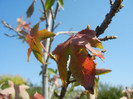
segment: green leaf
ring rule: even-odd
[[[56,75],[56,71],[53,69],[52,68],[48,68],[48,75],[52,74],[54,77]]]
[[[33,1],[31,5],[29,7],[26,13],[27,14],[27,18],[30,18],[33,13],[34,9],[34,5],[35,1]]]
[[[53,4],[54,4],[55,0],[46,0],[46,1],[45,5],[46,9],[50,9]]]
[[[59,5],[62,9],[64,9],[63,6],[64,3],[63,0],[59,0],[57,1]]]

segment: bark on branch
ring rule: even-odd
[[[110,23],[111,23],[112,19],[115,15],[122,7],[121,3],[122,3],[123,0],[115,0],[115,1],[111,7],[110,11],[106,16],[104,20],[100,26],[97,26],[96,30],[97,34],[96,35],[97,37],[102,34],[103,34],[106,29]]]

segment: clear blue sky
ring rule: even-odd
[[[133,0],[124,0],[123,4],[124,8],[118,13],[116,15],[113,19],[111,24],[110,24],[108,29],[105,31],[104,35],[99,36],[101,37],[110,36],[114,36],[114,35],[118,36],[118,39],[114,40],[110,40],[106,42],[103,42],[103,47],[108,50],[105,54],[105,63],[103,63],[100,59],[96,60],[98,61],[98,67],[111,69],[112,71],[111,73],[101,76],[100,77],[100,81],[109,83],[113,85],[121,85],[125,86],[127,85],[129,86],[133,84],[133,43],[132,45],[133,39]],[[41,76],[39,76],[39,73],[41,69],[41,63],[38,62],[33,55],[34,54],[31,54],[29,64],[27,61],[27,56],[28,46],[25,42],[23,45],[22,41],[16,38],[10,38],[5,36],[4,33],[13,34],[15,34],[15,32],[10,31],[6,28],[0,22],[0,46],[1,44],[0,53],[0,75],[9,74],[15,75],[18,74],[26,79],[29,79],[32,83],[40,85],[41,83]],[[56,29],[55,33],[59,31],[68,31],[71,27],[75,31],[79,31],[85,28],[89,24],[90,24],[92,29],[94,29],[99,25],[100,25],[110,8],[109,0],[64,0],[64,10],[60,11],[57,17],[57,23],[59,22],[63,23]],[[0,19],[5,21],[9,23],[12,27],[16,28],[17,24],[16,19],[23,15],[24,19],[24,20],[28,22],[31,21],[33,27],[39,20],[39,16],[42,15],[38,8],[42,8],[40,1],[41,0],[37,0],[36,4],[35,5],[35,11],[32,16],[31,19],[27,20],[26,17],[26,11],[30,4],[31,4],[32,0],[0,0]],[[62,42],[70,36],[63,35],[58,37],[54,40],[52,51],[57,45],[58,44]],[[49,67],[56,68],[56,63],[52,61],[49,62],[51,63]],[[45,27],[45,24],[43,23],[40,28],[41,29]]]

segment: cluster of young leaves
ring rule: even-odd
[[[103,49],[101,41],[96,37],[96,32],[87,28],[88,29],[83,30],[75,35],[75,36],[73,35],[66,41],[65,42],[58,45],[53,52],[53,53],[55,56],[56,61],[58,65],[59,74],[63,84],[66,86],[67,78],[67,65],[69,66],[69,70],[70,70],[73,76],[76,80],[78,82],[83,86],[84,86],[86,90],[87,90],[91,93],[94,93],[94,82],[96,71],[96,65],[94,61],[94,58],[88,53],[87,49],[94,55],[98,56],[99,58],[104,59],[104,58],[103,54],[99,51],[95,49],[91,48],[93,47]],[[68,65],[67,62],[70,56],[70,62]]]

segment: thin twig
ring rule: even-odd
[[[69,70],[67,73],[68,77],[67,75],[67,81],[66,86],[63,86],[61,90],[61,95],[60,93],[59,99],[63,99],[66,93],[68,85],[71,83],[70,80],[71,72]]]
[[[113,1],[111,0],[110,1],[110,5],[112,6],[113,5]]]
[[[2,19],[1,22],[6,26],[4,27],[8,28],[13,31],[17,33],[18,35],[19,36],[23,38],[25,38],[25,35],[24,35],[18,31],[17,32],[14,28],[10,27],[12,26],[10,25],[4,21]],[[7,36],[7,35],[10,36],[8,34],[4,34]]]
[[[41,1],[43,8],[44,12],[43,10],[44,14],[44,15],[46,19],[46,27],[48,27],[49,23],[48,25],[48,20],[47,16],[46,11],[44,0],[41,0]]]
[[[12,35],[5,33],[6,36],[11,37],[15,37],[19,35]]]
[[[105,49],[100,51],[102,52],[100,53],[104,53],[108,51]]]
[[[56,26],[55,24],[54,31],[61,23],[60,21]]]
[[[103,38],[99,38],[99,40],[104,41],[115,39],[119,38],[116,36],[107,36]]]
[[[58,94],[55,92],[54,91],[54,95],[58,98],[60,98]]]
[[[59,31],[61,32],[57,32],[55,37],[61,34],[73,35],[74,34],[78,33],[78,31]]]
[[[43,10],[39,8],[39,9],[44,15],[44,11]]]
[[[41,43],[40,43],[44,51],[46,52],[49,57],[50,57],[49,53],[48,52],[45,48],[43,44]]]
[[[52,26],[52,30],[51,31],[53,32],[55,28],[55,22],[56,18],[59,8],[59,4],[57,3],[55,12],[53,17],[51,18],[53,19]],[[53,14],[53,10],[51,10],[52,15]]]
[[[120,10],[121,6],[121,4],[123,0],[115,0],[114,4],[112,6],[110,11],[106,16],[104,20],[100,26],[97,26],[96,30],[97,34],[96,35],[97,37],[102,34],[103,34],[106,29],[111,22],[113,17],[114,17],[116,13]]]

